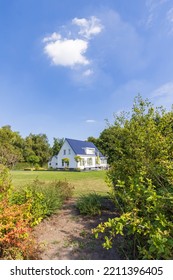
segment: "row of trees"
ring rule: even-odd
[[[18,162],[25,162],[33,165],[37,164],[41,166],[48,162],[49,158],[54,155],[58,153],[63,143],[63,139],[54,138],[53,142],[53,146],[51,147],[48,141],[48,137],[44,134],[30,134],[26,138],[22,138],[19,132],[13,132],[10,126],[4,126],[0,128],[0,164],[3,164],[11,168]]]

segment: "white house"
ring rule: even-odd
[[[52,157],[50,161],[48,163],[48,168],[52,167],[54,169],[62,169],[66,167],[70,169],[74,169],[78,168],[82,170],[102,169],[106,169],[108,166],[107,162],[107,158],[104,156],[102,154],[92,142],[83,141],[79,140],[69,139],[66,138],[63,145],[60,150],[58,154],[58,155]]]

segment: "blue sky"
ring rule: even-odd
[[[64,137],[84,140],[89,136],[98,137],[100,133],[106,126],[105,119],[113,120],[113,114],[123,110],[127,111],[131,109],[135,95],[139,93],[145,98],[149,98],[154,105],[162,105],[170,110],[173,99],[173,0],[81,0],[65,0],[61,1],[53,0],[0,0],[0,32],[1,36],[0,51],[0,126],[9,124],[14,131],[19,131],[23,138],[31,133],[46,133],[51,144],[54,136],[60,138]]]

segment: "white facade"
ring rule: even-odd
[[[74,169],[78,168],[82,170],[87,169],[106,169],[108,165],[107,164],[107,159],[104,157],[100,157],[96,156],[96,153],[95,148],[86,147],[84,148],[85,152],[85,154],[75,154],[75,153],[67,141],[65,139],[65,141],[57,156],[53,156],[51,160],[48,163],[48,168],[52,167],[54,169],[62,169],[66,167],[70,169]],[[80,157],[78,163],[75,159],[76,155]],[[68,163],[64,162],[65,159],[68,159]]]

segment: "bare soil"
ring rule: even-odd
[[[81,216],[78,211],[75,205],[75,199],[71,199],[66,202],[61,210],[57,213],[46,219],[36,227],[35,226],[34,233],[35,237],[40,247],[39,258],[43,260],[105,260],[116,260],[120,259],[117,249],[118,240],[115,240],[115,244],[114,244],[112,249],[107,250],[102,247],[103,240],[104,242],[103,236],[100,236],[97,240],[92,233],[92,229],[94,228],[100,223],[107,220],[109,217],[113,217],[118,216],[114,209],[113,205],[111,205],[110,201],[105,200],[105,206],[102,215],[98,216],[92,217]]]

